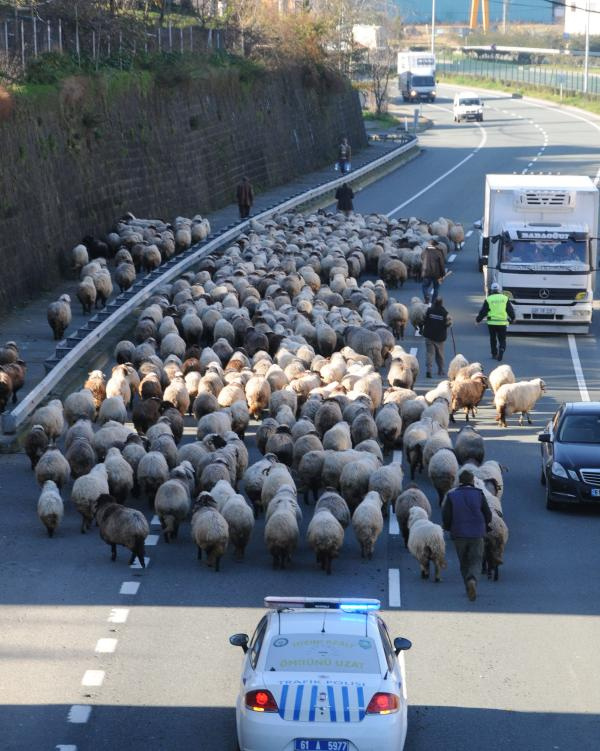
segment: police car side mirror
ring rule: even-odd
[[[412,642],[406,638],[400,637],[395,637],[394,642],[395,654],[398,655],[401,651],[405,651],[409,650],[412,646]]]
[[[241,647],[245,654],[248,650],[248,644],[249,638],[247,634],[242,633],[238,633],[233,635],[229,637],[229,641],[231,645]]]
[[[481,230],[482,228],[482,222],[478,220],[473,223],[473,228],[477,230]]]

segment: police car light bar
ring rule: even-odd
[[[278,610],[291,609],[333,609],[342,610],[346,612],[363,612],[379,610],[381,606],[380,601],[376,599],[360,598],[331,598],[301,597],[289,597],[269,596],[264,599],[265,607]]]

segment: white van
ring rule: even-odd
[[[483,121],[483,108],[484,104],[480,97],[476,94],[471,92],[460,92],[455,95],[453,105],[453,112],[454,122],[458,122],[471,119],[479,122]]]

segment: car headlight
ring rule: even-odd
[[[564,467],[558,462],[554,461],[551,467],[551,471],[552,475],[565,479],[568,479],[568,474]]]
[[[432,96],[435,96],[436,95],[436,91],[434,90],[433,90],[430,92]]]
[[[416,90],[411,90],[411,96],[416,96],[417,94]]]

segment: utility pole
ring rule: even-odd
[[[436,0],[432,0],[432,12],[431,35],[431,52],[433,56],[435,53],[435,20],[436,4]]]
[[[508,4],[509,0],[503,0],[502,15],[502,32],[505,36],[506,32],[506,26],[507,16]]]

